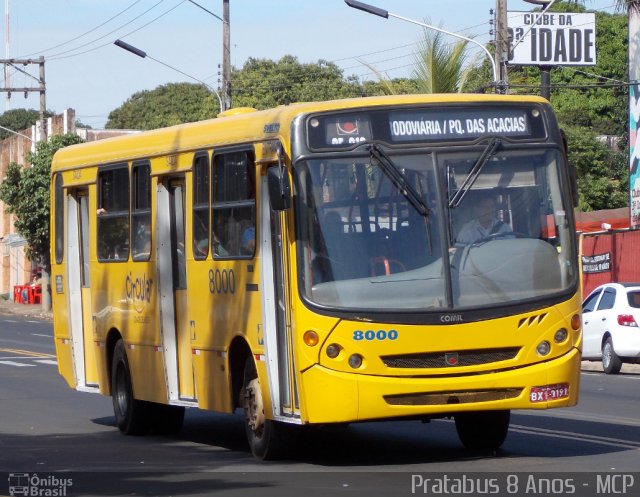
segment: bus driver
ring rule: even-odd
[[[464,224],[461,229],[456,239],[457,244],[468,245],[490,237],[507,238],[513,238],[511,229],[509,225],[499,220],[496,216],[496,204],[494,198],[490,196],[483,196],[478,201],[474,207],[474,219]]]

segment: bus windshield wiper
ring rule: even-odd
[[[449,209],[458,207],[477,179],[480,173],[491,157],[495,154],[502,143],[500,139],[496,138],[492,138],[489,142],[470,170],[459,190],[454,194],[449,203]]]
[[[367,147],[371,157],[375,158],[380,165],[385,174],[407,199],[412,205],[422,216],[429,216],[429,209],[419,194],[407,180],[404,175],[388,155],[378,145],[372,144]]]

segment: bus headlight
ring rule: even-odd
[[[348,361],[349,365],[354,369],[357,369],[361,367],[363,362],[363,357],[359,354],[353,354],[349,357]]]
[[[338,357],[342,348],[337,344],[329,344],[326,349],[326,353],[329,358],[334,359]]]
[[[568,331],[564,328],[560,328],[562,329],[557,330],[554,336],[554,339],[555,343],[560,344],[564,342],[565,342],[568,337]]]
[[[551,350],[551,344],[547,341],[541,341],[543,342],[539,343],[536,350],[537,350],[538,355],[543,356],[545,356],[549,354]]]

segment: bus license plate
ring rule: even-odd
[[[534,403],[537,402],[543,402],[557,400],[569,397],[569,383],[561,383],[563,384],[558,384],[534,387],[531,387],[530,392],[530,401]]]

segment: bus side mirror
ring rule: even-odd
[[[267,172],[267,179],[269,198],[271,208],[275,211],[281,211],[289,209],[291,204],[291,188],[289,178],[286,169],[281,167],[270,167]]]
[[[561,137],[562,145],[565,161],[568,167],[570,186],[569,184],[574,208],[577,208],[579,205],[579,195],[577,183],[577,177],[575,167],[572,163],[569,163],[568,144],[567,136],[563,129],[560,129],[560,133]]]

